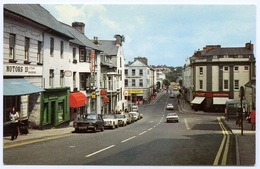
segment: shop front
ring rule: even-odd
[[[225,110],[225,104],[226,102],[229,98],[229,92],[195,92],[194,94],[194,98],[191,103],[192,108],[195,110],[199,110],[215,112],[224,112]]]
[[[40,103],[39,105],[40,99],[40,93],[44,91],[43,89],[38,87],[30,82],[24,78],[4,78],[3,81],[3,116],[4,130],[4,134],[7,134],[11,132],[9,132],[10,126],[10,122],[9,115],[11,110],[14,105],[19,113],[20,111],[21,121],[27,125],[28,127],[28,120],[31,112],[34,111],[40,112]]]
[[[81,115],[86,113],[87,111],[88,99],[85,94],[81,93],[83,92],[77,91],[79,92],[71,92],[70,95],[70,121],[74,121],[75,120]]]
[[[45,91],[42,96],[42,100],[41,104],[42,104],[40,125],[41,129],[51,128],[53,127],[57,127],[61,125],[68,125],[70,118],[69,102],[70,98],[69,99],[70,93],[70,88],[60,88],[54,89],[45,89]]]

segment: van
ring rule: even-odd
[[[227,116],[227,118],[230,118],[230,116],[236,116],[236,114],[239,108],[241,108],[241,100],[232,99],[228,99],[226,102],[226,109],[225,111],[227,112],[225,112]],[[249,103],[247,100],[242,100],[242,105],[243,109],[245,106],[246,110],[247,112],[247,108]]]
[[[138,112],[138,106],[137,105],[133,105],[132,108],[133,113],[134,112]]]

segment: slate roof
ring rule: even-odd
[[[248,49],[244,47],[234,47],[232,48],[219,48],[211,49],[211,50],[204,54],[203,55],[207,56],[211,55],[209,56],[218,55],[250,55],[248,54],[252,55],[253,53],[253,51]]]
[[[68,37],[69,38],[73,38],[66,30],[62,29],[62,27],[59,21],[55,18],[44,8],[38,4],[4,4],[4,10],[6,10],[21,16],[30,20],[34,22],[49,28],[53,30],[58,33]]]
[[[118,53],[119,46],[116,46],[116,41],[114,40],[115,41],[111,40],[98,40],[99,44],[99,48],[103,51],[108,55],[113,56],[117,56],[117,51]]]
[[[103,51],[90,40],[79,30],[78,29],[68,25],[64,23],[62,23],[60,22],[63,28],[64,29],[68,31],[71,35],[72,36],[75,38],[69,41],[71,42],[82,46],[90,47],[89,48],[101,51]]]

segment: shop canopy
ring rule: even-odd
[[[213,97],[213,105],[225,105],[227,100],[230,98],[226,97]]]
[[[205,98],[206,97],[195,97],[192,101],[191,103],[194,104],[201,104]]]
[[[27,95],[29,94],[42,92],[45,90],[41,88],[40,88],[33,84],[23,78],[12,78],[8,79],[3,79],[3,86],[4,84],[3,95],[6,96],[12,96],[23,95]]]
[[[84,106],[86,106],[84,105],[88,103],[88,100],[86,96],[81,92],[72,92],[74,93],[70,93],[70,107],[75,108]]]

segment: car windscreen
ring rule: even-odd
[[[103,119],[114,119],[114,116],[112,115],[103,115]]]
[[[117,113],[116,118],[122,118],[124,117],[120,114],[118,114]]]
[[[86,116],[86,119],[93,120],[97,119],[96,118],[96,115],[92,114],[90,114]]]

